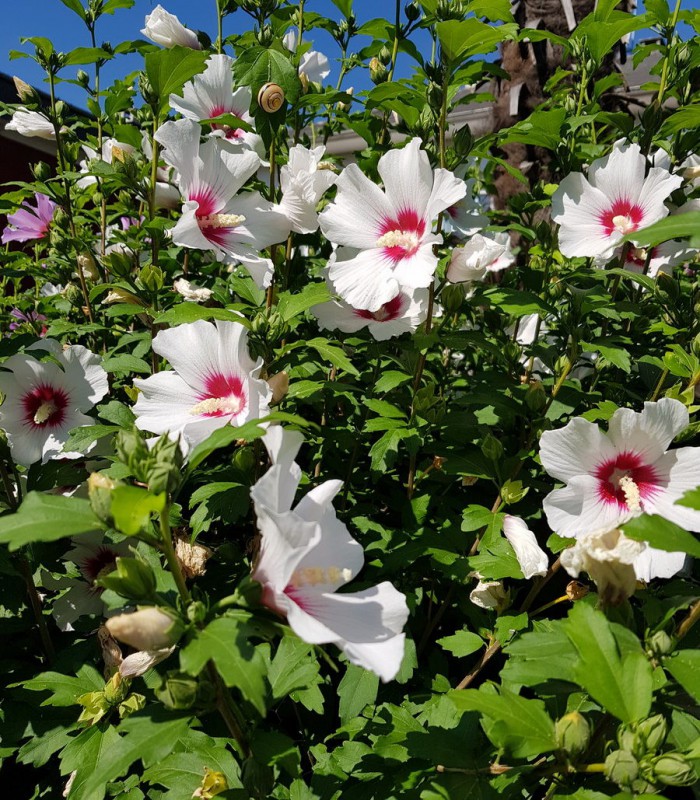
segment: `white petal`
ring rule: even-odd
[[[655,462],[653,467],[662,485],[649,499],[643,502],[644,512],[657,514],[690,531],[700,532],[700,511],[675,504],[685,493],[700,486],[700,447],[686,447],[670,451]]]
[[[506,514],[503,524],[503,533],[513,548],[525,579],[529,579],[537,575],[544,576],[548,571],[548,556],[539,546],[536,537],[521,518]]]
[[[686,428],[689,423],[689,415],[685,406],[675,399],[664,398],[657,402],[645,402],[643,411],[638,413],[626,408],[617,409],[610,420],[608,436],[619,452],[631,451],[640,456],[645,463],[649,464],[654,462],[663,455],[676,435]]]
[[[543,507],[549,527],[560,536],[575,537],[591,531],[610,530],[630,518],[632,514],[621,509],[617,503],[608,503],[601,499],[598,492],[599,480],[587,475],[580,475],[570,479],[566,487],[550,492],[543,501]]]
[[[687,557],[685,553],[664,551],[658,549],[647,547],[635,560],[633,564],[637,580],[648,582],[655,578],[670,578],[682,569]]]
[[[617,451],[614,445],[598,426],[579,417],[572,420],[562,429],[543,432],[540,441],[540,458],[543,466],[548,473],[559,480],[567,482],[575,476],[592,473],[598,464],[615,456]]]
[[[426,219],[433,181],[433,172],[426,152],[420,149],[421,141],[415,137],[403,149],[393,149],[384,154],[379,160],[377,170],[384,184],[387,199],[392,207],[392,214],[394,218],[400,211],[414,210],[419,218]],[[432,218],[425,220],[431,226]]]
[[[400,287],[393,274],[392,263],[385,257],[382,247],[361,251],[355,255],[351,255],[352,251],[340,250],[336,252],[329,262],[329,278],[332,283],[334,291],[355,308],[376,311],[384,304],[396,296]]]

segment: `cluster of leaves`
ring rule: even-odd
[[[61,0],[85,23],[91,44],[63,55],[46,38],[25,40],[49,76],[52,102],[44,111],[58,130],[57,169],[35,165],[36,182],[19,184],[0,198],[4,212],[39,191],[59,204],[48,243],[2,253],[3,308],[17,307],[30,319],[0,343],[2,358],[19,352],[41,333],[100,352],[110,379],[110,395],[94,411],[94,424],[74,430],[66,449],[86,458],[37,464],[19,474],[2,442],[2,610],[0,632],[12,640],[1,661],[11,687],[2,699],[0,754],[20,797],[55,797],[71,775],[70,800],[155,797],[352,798],[572,797],[593,800],[689,785],[699,764],[697,582],[691,574],[647,587],[618,609],[600,611],[594,589],[586,596],[553,566],[545,579],[526,582],[511,546],[501,533],[504,509],[523,517],[554,554],[568,544],[546,530],[541,500],[554,486],[536,459],[539,436],[576,416],[605,422],[618,408],[665,396],[681,400],[693,414],[700,375],[699,286],[693,268],[657,278],[561,256],[547,211],[558,180],[607,151],[617,138],[632,136],[647,154],[663,145],[676,165],[699,149],[697,40],[681,41],[674,31],[679,19],[700,30],[699,12],[672,13],[665,0],[647,1],[647,13],[634,17],[601,0],[568,39],[516,26],[507,0],[411,3],[396,19],[357,23],[350,0],[337,0],[340,20],[328,19],[301,4],[217,0],[221,31],[229,14],[251,15],[251,31],[216,41],[236,54],[235,81],[252,89],[254,126],[280,165],[293,142],[323,141],[348,128],[367,142],[356,161],[372,177],[393,133],[421,137],[435,164],[454,169],[466,163],[487,193],[507,171],[523,188],[491,216],[491,230],[518,234],[517,262],[499,281],[475,286],[471,294],[444,284],[445,257],[437,271],[439,313],[414,335],[377,343],[365,332],[337,337],[320,330],[309,309],[330,297],[321,276],[332,248],[319,234],[296,235],[274,253],[276,283],[265,293],[242,270],[230,272],[201,252],[174,247],[165,234],[176,216],[154,206],[155,161],[141,153],[89,164],[90,188],[75,187],[82,143],[97,149],[107,135],[140,149],[167,116],[169,95],[203,69],[208,53],[179,47],[163,50],[142,41],[96,46],[95,30],[100,18],[134,2],[124,0]],[[357,586],[390,579],[406,594],[411,611],[404,662],[396,681],[387,685],[334,652],[306,644],[258,604],[257,588],[248,578],[257,543],[248,490],[266,468],[258,424],[219,430],[190,454],[185,466],[165,440],[149,452],[133,427],[134,379],[159,368],[150,340],[159,329],[199,319],[243,321],[268,376],[286,371],[291,385],[271,419],[304,430],[304,485],[335,477],[345,481],[337,510],[364,548],[367,562]],[[51,581],[77,577],[62,558],[69,538],[97,530],[138,543],[99,584],[108,611],[151,603],[170,608],[186,628],[178,650],[142,678],[118,681],[104,668],[94,618],[80,618],[69,632],[57,631],[50,610],[60,598]],[[512,128],[475,138],[465,130],[446,140],[449,114],[461,103],[490,98],[486,91],[464,96],[460,88],[508,76],[489,57],[501,43],[548,40],[563,50],[544,103]],[[657,30],[658,42],[638,47],[633,59],[657,58],[648,107],[637,117],[614,98],[623,78],[600,70],[620,37],[644,27]],[[289,27],[326,29],[339,45],[341,74],[335,89],[305,84],[297,72],[298,58],[280,40]],[[696,538],[662,520],[641,517],[625,532],[661,548],[700,555]],[[172,550],[172,531],[214,549],[205,574],[186,584]],[[508,585],[512,605],[496,614],[468,601],[474,573]],[[73,66],[89,66],[75,78],[85,89],[91,118],[72,119],[54,91]],[[698,235],[694,214],[666,219],[636,237],[643,246]],[[105,89],[98,79],[106,61],[137,50],[144,54],[144,71]],[[533,183],[499,148],[522,143],[548,162]],[[98,452],[106,488],[87,499],[61,496],[61,488],[80,486],[91,471]],[[186,302],[170,287],[183,274],[213,290],[206,305]],[[531,313],[546,321],[547,335],[527,346],[517,343],[518,320]],[[281,85],[287,104],[267,115],[255,99],[262,83]],[[344,78],[357,68],[373,70],[374,89],[351,96],[342,89]],[[107,253],[104,227],[124,216],[144,221],[117,236],[124,248]],[[413,33],[431,37],[432,57],[415,47]],[[409,79],[394,73],[398,57],[413,61]],[[68,286],[61,294],[39,294],[46,282]],[[692,423],[683,440],[693,443],[700,423]],[[697,492],[686,503],[700,509]]]

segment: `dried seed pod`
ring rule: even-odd
[[[271,83],[267,83],[260,88],[257,98],[259,106],[267,113],[275,113],[281,108],[285,101],[285,95],[283,89],[277,84]]]

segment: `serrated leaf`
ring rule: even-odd
[[[262,716],[265,712],[265,664],[260,653],[253,647],[248,638],[251,615],[246,612],[237,612],[236,614],[216,619],[196,635],[180,653],[181,666],[183,670],[195,676],[199,674],[210,660],[214,662],[219,673],[228,687],[237,687],[248,701],[252,703]]]
[[[448,693],[449,699],[460,709],[466,711],[478,711],[493,721],[491,725],[485,726],[485,732],[496,746],[505,748],[518,758],[528,758],[555,750],[557,746],[554,734],[554,723],[546,711],[544,703],[540,700],[526,699],[501,687],[500,694],[475,689],[455,690]]]
[[[159,97],[161,112],[169,108],[169,97],[171,93],[178,93],[187,81],[204,70],[209,53],[175,45],[173,48],[159,50],[145,55],[145,69],[152,91]]]
[[[625,723],[630,723],[646,717],[651,707],[652,697],[652,669],[640,646],[637,652],[629,651],[622,657],[609,623],[604,614],[581,602],[574,606],[569,615],[566,625],[566,634],[579,652],[574,671],[578,683],[609,712]]]
[[[379,685],[379,679],[377,675],[353,664],[348,664],[346,671],[338,686],[339,708],[339,714],[342,724],[347,722],[360,714],[366,705],[375,704]]]
[[[693,535],[669,520],[654,514],[643,514],[632,519],[620,526],[626,536],[637,541],[646,542],[652,547],[669,552],[685,552],[695,557],[700,557],[700,541]],[[687,505],[683,499],[677,503],[681,505]]]
[[[30,492],[20,506],[17,512],[0,518],[0,542],[8,544],[10,550],[15,550],[29,543],[54,541],[62,538],[103,529],[104,525],[92,511],[89,501],[78,498],[44,494],[37,492]]]
[[[56,672],[46,672],[22,683],[22,687],[31,691],[42,692],[47,691],[51,693],[49,697],[42,701],[41,706],[48,706],[65,707],[77,704],[77,697],[88,692],[103,690],[104,686],[104,681],[96,669],[89,665],[83,665],[75,676],[67,675]]]

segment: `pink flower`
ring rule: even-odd
[[[4,229],[1,239],[3,244],[13,241],[23,242],[42,239],[47,237],[56,207],[56,203],[43,194],[35,193],[36,206],[32,206],[29,201],[24,201],[18,211],[7,216],[9,226]]]
[[[312,489],[292,508],[302,472],[294,460],[303,440],[300,433],[272,426],[263,438],[273,465],[252,488],[251,493],[262,538],[260,553],[252,578],[263,585],[263,603],[286,617],[292,630],[304,641],[314,644],[333,643],[344,651],[349,661],[375,673],[385,682],[394,679],[399,669],[404,655],[405,635],[402,631],[408,616],[405,598],[389,581],[357,592],[337,592],[361,571],[364,561],[362,548],[337,517],[332,502],[342,485],[340,481],[330,480]]]
[[[427,288],[432,283],[438,260],[433,251],[433,245],[442,242],[442,237],[432,232],[433,223],[440,213],[461,199],[466,193],[465,183],[445,169],[432,170],[426,152],[420,149],[421,142],[417,137],[400,150],[392,150],[381,157],[377,168],[384,184],[384,192],[365,176],[355,164],[349,165],[337,179],[337,199],[318,216],[322,232],[331,242],[341,245],[337,260],[330,266],[329,277],[337,294],[353,307],[375,311],[396,296],[400,289]],[[348,259],[343,248],[353,248],[358,252]]]
[[[168,360],[174,369],[157,373],[143,380],[133,381],[141,393],[134,407],[137,428],[160,435],[168,432],[172,438],[180,435],[187,446],[194,446],[204,440],[215,430],[228,424],[239,426],[248,421],[268,414],[271,391],[266,382],[258,378],[263,360],[253,361],[248,354],[246,329],[238,323],[221,321],[214,323],[200,320],[158,332],[153,341],[153,350]]]
[[[624,236],[646,227],[664,217],[670,212],[663,202],[682,182],[682,177],[670,174],[664,168],[652,167],[646,175],[646,160],[637,144],[616,144],[609,155],[592,163],[588,171],[588,180],[580,173],[571,173],[561,183],[552,198],[552,219],[560,225],[559,248],[564,255],[570,257],[611,255]]]
[[[688,426],[689,416],[686,407],[676,399],[664,398],[657,402],[646,402],[641,413],[624,408],[618,409],[611,417],[607,434],[594,424],[581,418],[572,419],[563,429],[543,433],[540,442],[540,459],[547,473],[566,484],[563,488],[554,490],[544,499],[543,506],[549,526],[559,535],[577,537],[596,531],[611,531],[642,512],[659,515],[691,531],[700,531],[700,512],[675,504],[685,492],[700,485],[700,447],[683,447],[666,452],[674,437]],[[652,577],[670,577],[682,567],[685,555],[647,548],[635,563],[638,579],[648,580]]]
[[[28,353],[13,355],[1,364],[0,390],[5,396],[0,412],[0,427],[6,431],[13,458],[17,463],[27,467],[39,460],[43,462],[56,458],[76,458],[79,454],[62,452],[71,429],[93,423],[93,419],[84,413],[95,405],[108,392],[108,381],[99,356],[79,345],[62,348],[60,344],[49,338],[33,344],[28,350],[40,349],[50,352],[58,362],[41,362]]]

